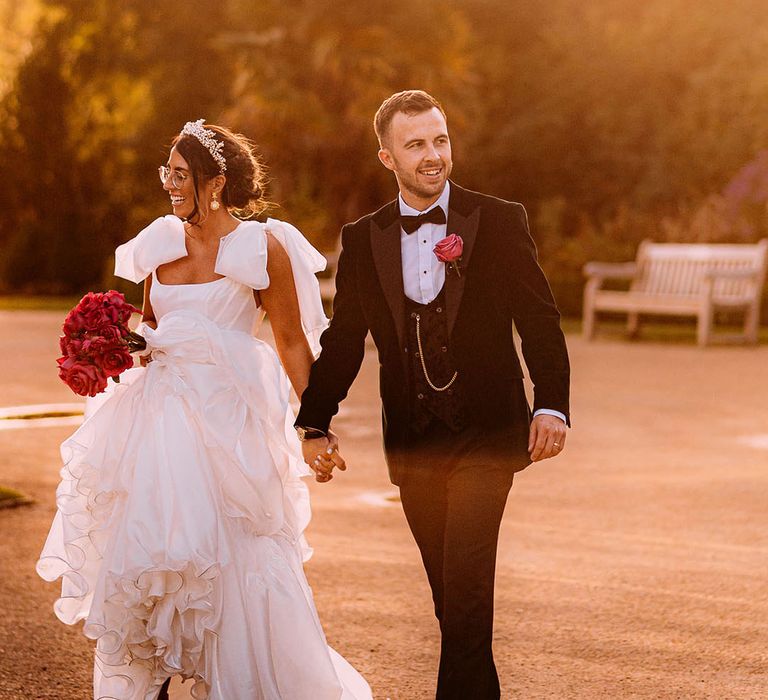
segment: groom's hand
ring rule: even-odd
[[[566,436],[566,425],[560,418],[547,414],[540,414],[532,419],[529,436],[528,451],[533,462],[540,461],[558,455],[564,448]]]
[[[302,442],[303,459],[315,473],[317,481],[322,483],[329,481],[333,478],[332,472],[335,466],[343,471],[347,469],[345,461],[338,452],[338,437],[333,433],[329,431],[328,436]]]

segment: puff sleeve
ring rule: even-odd
[[[175,216],[167,215],[153,221],[134,238],[118,247],[115,252],[115,275],[133,282],[138,283],[147,278],[158,266],[186,256],[187,254],[183,222]]]

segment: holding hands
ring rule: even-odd
[[[332,472],[335,467],[343,471],[346,470],[346,464],[338,451],[338,437],[333,433],[329,431],[328,435],[312,439],[303,439],[302,444],[302,451],[304,460],[307,464],[316,474],[316,481],[323,483],[330,481],[333,477]]]

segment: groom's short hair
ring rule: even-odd
[[[402,112],[411,116],[437,108],[447,120],[446,114],[441,105],[436,99],[424,91],[420,90],[407,90],[393,94],[383,102],[377,111],[374,120],[374,130],[382,148],[389,135],[391,124],[395,114]]]

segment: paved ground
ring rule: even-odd
[[[505,698],[540,699],[755,699],[768,696],[768,347],[699,349],[691,345],[632,344],[610,338],[588,345],[572,336],[574,426],[562,457],[531,467],[516,480],[502,527],[498,576],[495,650]],[[306,567],[330,642],[367,676],[378,700],[418,700],[431,697],[437,661],[438,628],[431,616],[429,591],[399,505],[386,499],[393,491],[387,480],[379,443],[375,358],[370,352],[337,426],[351,470],[327,485],[313,484],[314,519],[309,535],[316,554]],[[57,446],[71,427],[0,431],[0,481],[36,497],[36,506],[0,512],[0,700],[89,698],[92,651],[81,632],[58,623],[51,610],[57,587],[39,580],[32,569],[51,518],[58,466]],[[0,312],[0,406],[73,400],[55,375],[56,336],[61,314],[41,312]]]

